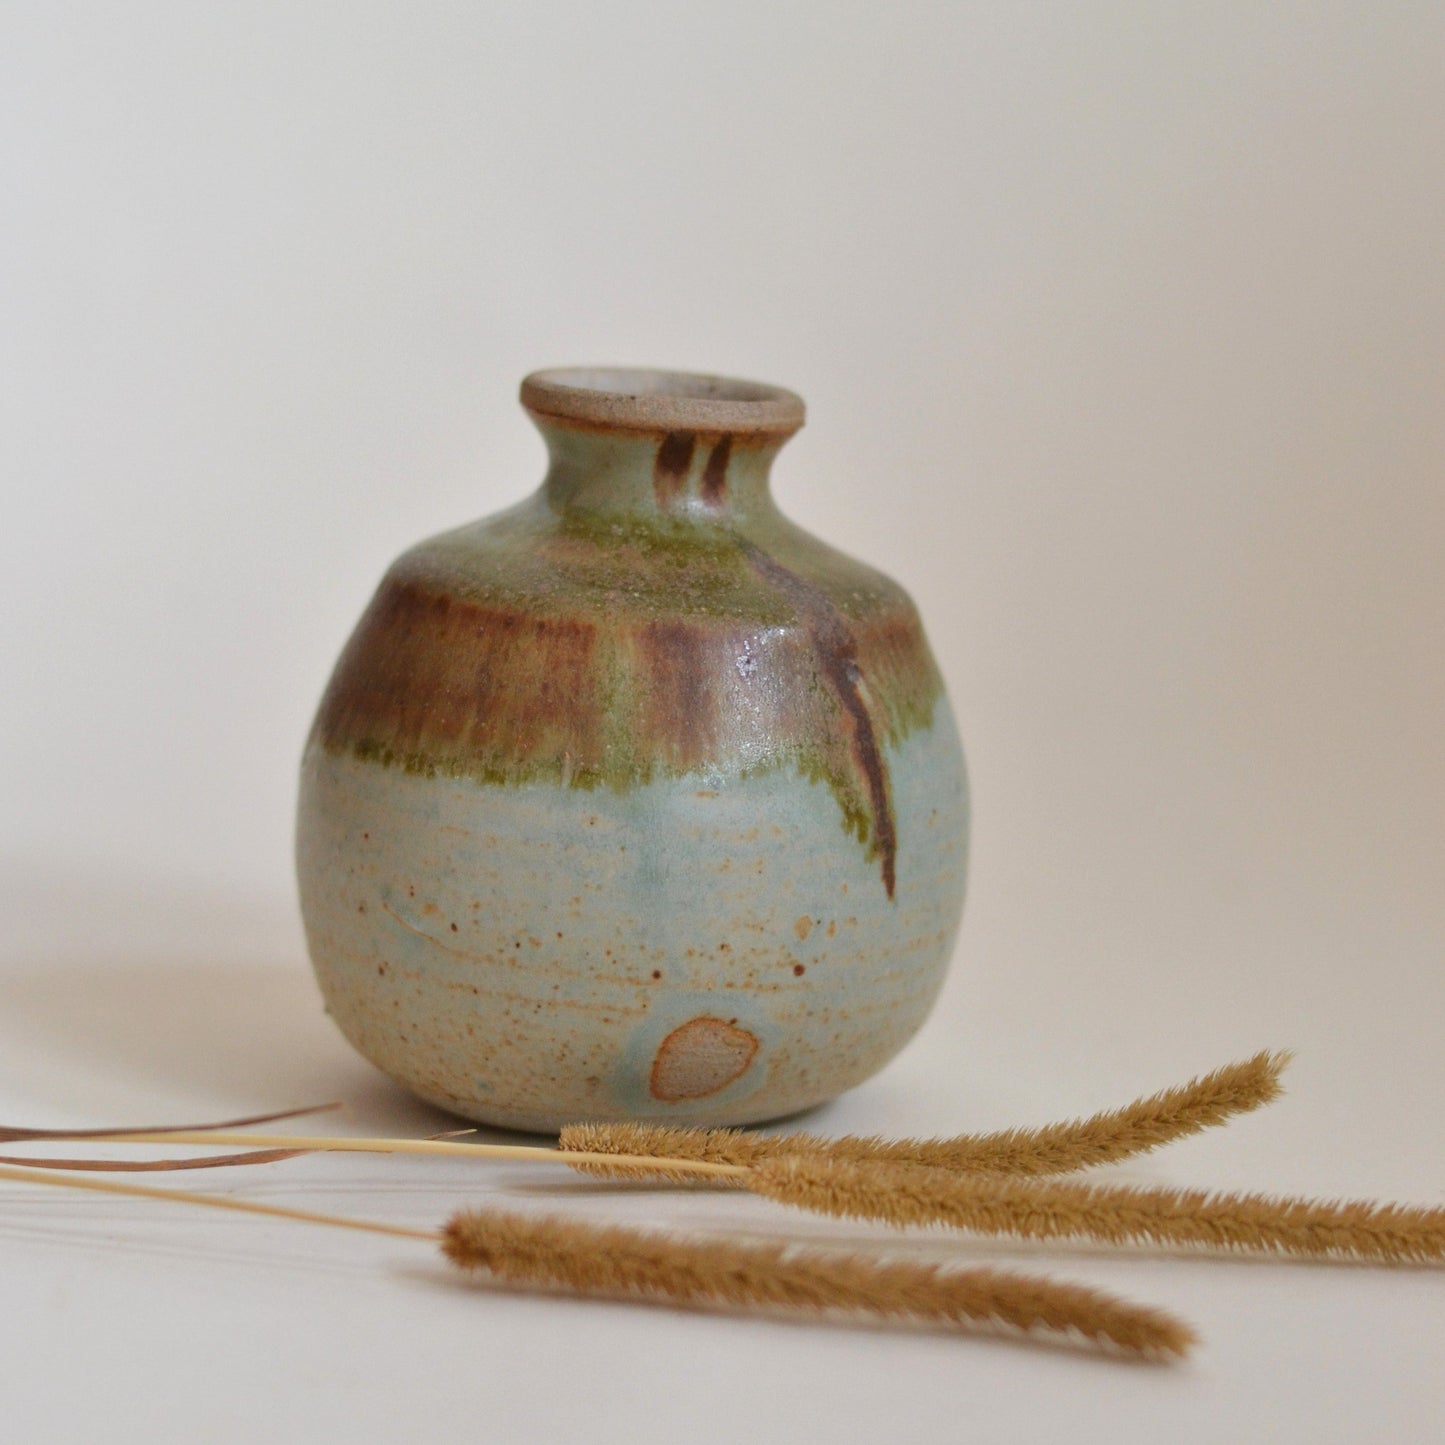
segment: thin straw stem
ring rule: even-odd
[[[502,1159],[566,1164],[573,1167],[582,1156],[562,1153],[556,1149],[536,1146],[490,1144],[438,1139],[419,1140],[336,1136],[285,1135],[255,1132],[204,1129],[117,1133],[105,1136],[108,1143],[241,1145],[323,1152],[341,1152],[428,1155],[472,1159]],[[633,1157],[607,1155],[607,1166],[652,1175],[663,1169],[692,1175],[718,1177],[745,1176],[747,1171],[741,1166],[698,1160],[676,1160],[647,1156]]]
[[[200,1129],[229,1130],[294,1118],[309,1114],[334,1110],[342,1107],[338,1101],[247,1116],[205,1124],[198,1124],[87,1128],[78,1129],[60,1128],[36,1128],[0,1125],[0,1142],[20,1142],[34,1140],[53,1140],[102,1139],[125,1133],[173,1134]]]
[[[176,1159],[116,1160],[90,1157],[80,1158],[48,1158],[33,1160],[26,1156],[0,1155],[0,1163],[25,1167],[38,1164],[49,1170],[95,1172],[167,1172],[253,1165],[282,1161],[297,1157],[307,1151],[295,1149],[270,1149],[220,1155],[193,1156]]]
[[[428,1231],[212,1194],[172,1189],[165,1189],[21,1167],[0,1166],[0,1181],[29,1183],[207,1207],[399,1237],[438,1242],[442,1236],[436,1231]]]

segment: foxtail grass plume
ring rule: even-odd
[[[1265,1050],[1249,1059],[1220,1068],[1189,1083],[1138,1099],[1126,1107],[1052,1125],[946,1138],[889,1140],[856,1136],[829,1138],[806,1134],[771,1135],[736,1129],[697,1129],[634,1123],[573,1124],[562,1131],[558,1145],[562,1151],[597,1155],[648,1156],[746,1166],[777,1158],[808,1155],[843,1161],[877,1161],[983,1173],[1040,1176],[1066,1173],[1142,1154],[1265,1105],[1281,1094],[1279,1077],[1292,1055]],[[605,1161],[577,1159],[572,1166],[582,1172],[609,1178],[614,1173]],[[693,1176],[660,1168],[646,1177],[678,1183],[698,1182]],[[627,1167],[627,1177],[638,1178],[636,1166]],[[744,1179],[730,1181],[746,1188]]]
[[[1130,1304],[1089,1288],[987,1269],[950,1270],[923,1263],[876,1261],[854,1253],[795,1249],[783,1245],[684,1240],[622,1228],[469,1210],[453,1217],[443,1231],[443,1252],[456,1266],[517,1285],[563,1290],[582,1295],[730,1308],[861,1314],[877,1318],[940,1324],[989,1323],[1023,1331],[1064,1331],[1137,1357],[1183,1356],[1196,1337],[1187,1325],[1160,1311]]]
[[[262,1203],[256,1200],[146,1186],[28,1168],[0,1166],[0,1182],[30,1183],[220,1209],[432,1243],[457,1267],[525,1288],[757,1312],[781,1310],[820,1316],[849,1313],[874,1319],[942,1324],[990,1324],[1027,1332],[1064,1332],[1125,1355],[1158,1360],[1184,1355],[1196,1339],[1191,1328],[1165,1312],[1125,1302],[1091,1288],[990,1270],[948,1271],[935,1266],[872,1260],[861,1255],[827,1250],[800,1251],[782,1245],[682,1240],[626,1229],[473,1210],[457,1213],[436,1231]]]
[[[1034,1239],[1087,1238],[1121,1246],[1139,1243],[1198,1246],[1327,1260],[1427,1263],[1445,1259],[1445,1208],[1354,1201],[1338,1202],[1193,1190],[1093,1185],[1070,1181],[1043,1182],[953,1173],[911,1165],[790,1157],[760,1162],[748,1175],[748,1188],[765,1197],[816,1213],[906,1225],[937,1225],[982,1234]]]

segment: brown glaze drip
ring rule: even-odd
[[[691,467],[696,443],[695,435],[690,432],[668,432],[659,445],[654,466],[654,491],[658,506],[664,510],[668,508],[681,490]]]
[[[816,587],[753,544],[745,541],[741,546],[751,566],[792,603],[807,626],[823,672],[848,719],[852,734],[851,751],[857,767],[865,780],[872,816],[873,845],[881,861],[882,878],[889,899],[895,896],[897,839],[887,768],[861,687],[862,675],[858,660],[858,645],[841,611],[822,590]]]
[[[723,434],[713,447],[706,462],[701,481],[701,495],[704,501],[712,506],[720,506],[726,497],[728,468],[732,445],[731,434]]]

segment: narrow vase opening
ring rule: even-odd
[[[804,424],[805,410],[802,398],[784,388],[751,381],[710,375],[662,370],[604,367],[547,369],[527,376],[521,384],[521,404],[536,417],[612,430],[658,433],[689,431],[731,434],[736,437],[789,436]]]

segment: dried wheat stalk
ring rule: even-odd
[[[1035,1182],[980,1175],[968,1176],[912,1165],[792,1157],[763,1161],[748,1175],[747,1186],[760,1195],[816,1213],[881,1221],[895,1225],[940,1225],[976,1233],[1027,1238],[1087,1238],[1114,1244],[1147,1243],[1193,1245],[1321,1259],[1422,1263],[1445,1260],[1445,1208],[1349,1201],[1337,1202],[1192,1190],[1092,1185],[1068,1181]]]
[[[1059,1173],[1141,1153],[1263,1105],[1279,1095],[1278,1077],[1290,1055],[1264,1052],[1183,1085],[1136,1101],[1125,1108],[1042,1128],[944,1139],[888,1141],[869,1137],[822,1138],[803,1134],[772,1136],[737,1130],[704,1130],[626,1123],[570,1126],[562,1131],[559,1151],[532,1146],[429,1140],[291,1135],[235,1130],[234,1124],[267,1122],[273,1115],[215,1126],[72,1131],[23,1129],[0,1130],[0,1139],[104,1138],[117,1143],[183,1143],[252,1146],[285,1150],[396,1153],[559,1162],[591,1175],[694,1183],[701,1181],[747,1187],[746,1167],[761,1160],[799,1154],[924,1164],[934,1167],[1027,1175]]]
[[[1287,1052],[1264,1051],[1245,1061],[1228,1065],[1183,1085],[1137,1100],[1123,1108],[1048,1126],[950,1138],[889,1140],[856,1136],[829,1138],[805,1134],[770,1135],[735,1129],[696,1129],[633,1123],[571,1125],[562,1131],[558,1146],[564,1151],[595,1155],[644,1156],[747,1166],[778,1158],[805,1154],[841,1160],[873,1160],[997,1174],[1036,1176],[1065,1173],[1141,1154],[1268,1104],[1282,1093],[1278,1078],[1291,1057]],[[573,1166],[582,1172],[605,1177],[611,1172],[606,1162],[578,1159]],[[681,1169],[655,1171],[651,1177],[691,1183]],[[637,1177],[637,1166],[628,1166],[628,1177]]]
[[[896,1319],[940,1323],[990,1323],[1020,1330],[1066,1332],[1131,1356],[1157,1360],[1184,1355],[1196,1339],[1189,1327],[1164,1312],[1127,1303],[1089,1288],[989,1270],[949,1271],[932,1266],[874,1261],[860,1255],[831,1251],[793,1251],[782,1246],[677,1240],[632,1230],[477,1211],[458,1212],[437,1232],[214,1195],[151,1187],[0,1165],[0,1181],[40,1184],[223,1209],[435,1243],[455,1266],[518,1285],[585,1295],[720,1306],[746,1311],[785,1309],[809,1315],[852,1313],[883,1321]]]
[[[946,1323],[983,1322],[1020,1329],[1067,1331],[1137,1356],[1183,1355],[1195,1339],[1188,1327],[1161,1312],[1125,1303],[1091,1289],[987,1269],[959,1271],[909,1262],[879,1262],[854,1253],[719,1241],[686,1241],[629,1229],[469,1210],[452,1218],[444,1230],[443,1251],[453,1263],[515,1284],[563,1289],[578,1294],[733,1307],[755,1307],[808,1312],[853,1312],[880,1318]]]

